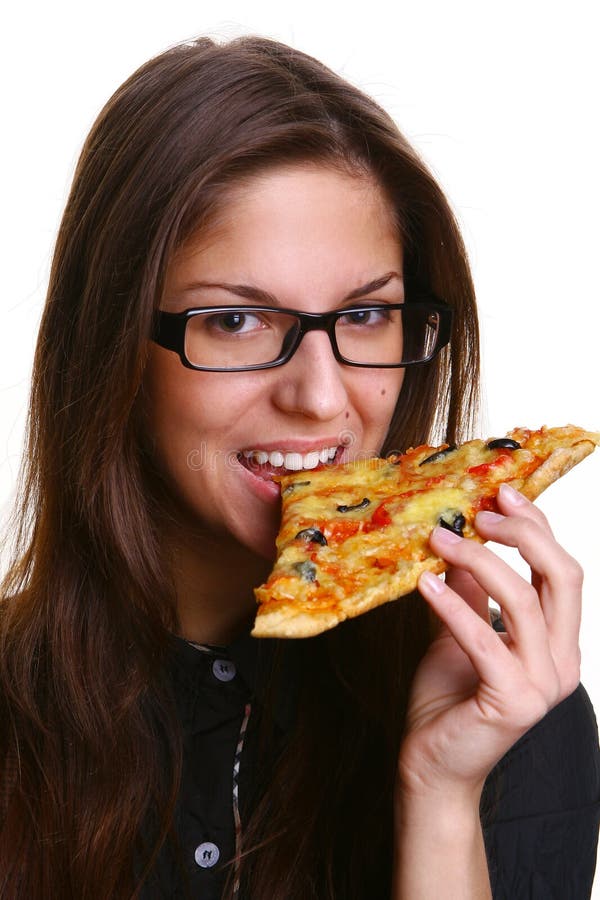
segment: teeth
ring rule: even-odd
[[[303,467],[303,458],[301,454],[297,453],[288,453],[285,458],[286,466],[289,470],[296,471],[300,471]]]
[[[256,464],[261,465],[268,463],[277,469],[282,467],[291,471],[299,471],[305,469],[314,469],[321,463],[327,463],[333,461],[337,452],[337,447],[325,448],[320,451],[312,451],[303,455],[296,452],[285,453],[281,451],[271,451],[273,452],[244,450],[242,455]]]
[[[319,451],[315,451],[309,453],[305,455],[303,460],[304,464],[303,468],[310,469],[316,468],[319,463]]]

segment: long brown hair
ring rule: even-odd
[[[455,307],[452,343],[431,366],[408,370],[384,451],[400,450],[417,442],[462,439],[471,428],[478,383],[477,323],[468,264],[454,216],[430,172],[379,106],[310,57],[275,42],[247,37],[220,46],[205,38],[175,47],[145,64],[115,93],[97,119],[82,152],[58,236],[35,360],[20,508],[15,518],[16,555],[4,583],[0,622],[0,896],[92,900],[135,897],[171,827],[181,768],[181,740],[172,701],[161,676],[170,633],[177,628],[174,593],[160,536],[161,508],[145,456],[140,396],[152,319],[161,298],[163,272],[176,249],[195,231],[209,224],[235,180],[283,162],[314,160],[375,177],[394,205],[405,250],[407,272]],[[386,607],[294,648],[306,670],[296,726],[251,815],[242,872],[247,895],[258,899],[379,897],[388,891],[391,831],[391,791],[410,678],[428,640],[427,617],[417,598]]]

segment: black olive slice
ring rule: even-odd
[[[311,543],[315,543],[323,546],[327,546],[327,539],[321,531],[314,527],[310,527],[300,531],[296,534],[295,539],[300,539]]]
[[[303,560],[293,564],[293,568],[297,571],[302,578],[307,581],[312,582],[316,581],[316,567],[310,560]]]
[[[366,496],[361,502],[355,505],[346,505],[342,504],[337,506],[337,511],[343,513],[357,510],[366,508],[370,503],[370,501]]]
[[[295,482],[290,484],[282,491],[282,495],[286,495],[292,493],[295,489],[301,487],[308,486],[312,483],[309,481],[304,481],[300,482]]]
[[[453,444],[442,450],[436,452],[420,462],[419,467],[427,463],[440,461],[447,455],[456,450],[457,446]]]
[[[512,439],[508,438],[501,438],[490,441],[487,445],[487,449],[493,450],[496,449],[510,449],[514,450],[521,449],[521,445],[516,441]]]
[[[447,521],[442,515],[439,520],[439,525],[444,528],[462,537],[463,535],[466,519],[462,513],[459,512],[454,514],[451,522]]]

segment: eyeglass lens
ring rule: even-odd
[[[292,314],[276,310],[265,311],[246,308],[232,308],[225,311],[209,311],[196,313],[188,320],[185,341],[186,356],[193,365],[216,368],[253,366],[267,364],[281,358],[295,341],[300,330],[300,320]],[[335,339],[341,356],[348,361],[366,365],[397,365],[425,360],[435,351],[439,326],[439,315],[425,307],[407,304],[400,309],[384,308],[350,309],[335,320]]]

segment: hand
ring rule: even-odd
[[[433,551],[452,565],[445,582],[428,572],[419,579],[419,591],[441,621],[441,627],[417,671],[412,688],[405,736],[399,757],[399,790],[414,796],[424,796],[431,792],[478,798],[486,776],[517,739],[578,686],[580,657],[578,643],[581,606],[582,571],[577,563],[557,543],[541,510],[505,484],[500,491],[497,504],[502,514],[479,513],[475,524],[480,536],[517,549],[532,569],[531,585],[488,548],[438,527],[430,538]],[[489,624],[488,595],[500,605],[506,634],[497,634]]]

